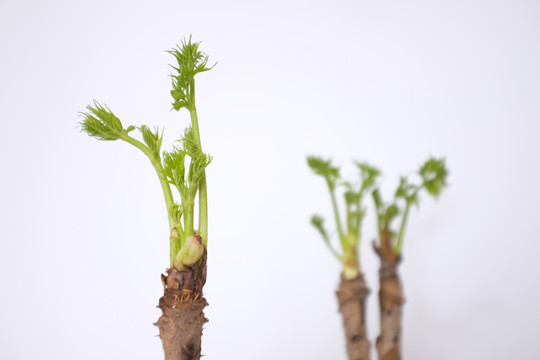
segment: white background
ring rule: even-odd
[[[450,185],[437,202],[424,196],[419,209],[412,211],[405,239],[401,272],[407,299],[404,321],[404,359],[537,359],[540,353],[538,334],[540,292],[538,264],[540,245],[538,237],[540,101],[540,6],[534,1],[216,1],[5,1],[0,2],[0,170],[1,251],[0,256],[0,359],[160,359],[163,355],[154,325],[160,313],[155,307],[162,292],[160,277],[168,262],[168,226],[161,190],[151,165],[138,150],[120,142],[99,142],[79,132],[78,115],[94,98],[109,105],[125,124],[165,125],[166,146],[170,146],[188,123],[187,112],[170,112],[170,55],[165,52],[191,33],[218,66],[198,78],[197,97],[204,149],[215,157],[208,171],[210,215],[209,276],[206,288],[208,323],[204,331],[203,350],[208,359],[346,359],[342,330],[334,294],[340,268],[308,221],[313,212],[330,216],[330,204],[323,181],[309,172],[304,159],[309,153],[332,157],[348,179],[357,176],[352,159],[367,161],[383,169],[382,190],[390,198],[400,175],[412,172],[430,155],[447,157]],[[372,214],[365,222],[360,256],[372,292],[368,303],[369,333],[372,342],[378,333],[377,261],[369,244],[376,234]]]

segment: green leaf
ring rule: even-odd
[[[211,163],[212,157],[208,155],[203,153],[199,153],[198,156],[193,159],[190,163],[190,167],[188,177],[189,186],[195,190],[195,192],[202,177],[204,173],[205,168]]]
[[[176,101],[171,105],[173,105],[173,109],[179,111],[177,110],[181,110],[180,109],[188,106],[188,103],[185,101]]]
[[[172,79],[172,88],[171,95],[175,101],[173,103],[173,108],[177,111],[184,107],[191,108],[194,104],[194,86],[193,82],[196,74],[210,70],[214,67],[217,63],[210,67],[207,66],[208,62],[208,56],[199,50],[200,42],[192,42],[191,35],[189,40],[182,40],[181,45],[167,52],[176,58],[176,66],[170,65],[176,71],[176,75],[171,75]]]
[[[448,171],[445,165],[445,159],[440,159],[430,158],[423,164],[418,172],[423,180],[423,187],[427,190],[429,194],[436,197],[439,196],[443,188],[447,185],[446,180],[448,173]]]
[[[94,105],[88,105],[87,108],[88,112],[84,112],[80,113],[83,119],[81,123],[81,131],[86,132],[87,134],[100,140],[116,140],[118,139],[129,130],[124,130],[121,122],[107,106],[103,106],[94,100]],[[131,129],[131,127],[127,128]]]
[[[408,190],[409,186],[407,182],[407,178],[405,177],[401,177],[400,179],[400,183],[395,193],[395,197],[398,198],[407,198],[408,194]]]
[[[384,219],[384,223],[387,225],[389,225],[394,218],[400,213],[398,206],[395,204],[391,204],[391,205],[387,207],[385,212]]]
[[[186,96],[183,92],[182,90],[171,90],[171,96],[172,96],[174,100],[178,101],[181,100],[186,100]],[[174,88],[174,83],[173,86]]]
[[[322,217],[318,215],[313,215],[311,219],[312,224],[321,235],[324,241],[328,248],[331,252],[337,259],[341,261],[341,257],[339,253],[337,253],[330,243],[330,239],[327,232],[324,227],[324,221]]]
[[[411,204],[418,204],[418,186],[409,183],[407,177],[400,177],[400,184],[397,189],[395,193],[395,198],[397,199],[402,198],[407,202]]]
[[[356,204],[359,200],[360,194],[356,192],[349,190],[344,193],[344,195],[347,206],[351,206]]]
[[[160,151],[162,142],[162,136],[159,135],[159,130],[157,127],[153,133],[147,125],[142,125],[139,129],[142,134],[144,142],[157,158],[159,158]]]
[[[163,152],[163,164],[164,172],[169,182],[173,183],[177,188],[182,198],[185,199],[187,195],[186,192],[187,187],[185,179],[185,159],[186,153],[180,149],[174,146],[173,151],[169,152]]]
[[[340,176],[339,172],[339,168],[332,165],[331,160],[323,160],[322,158],[313,156],[309,156],[307,159],[308,166],[310,167],[315,174],[323,176],[327,180],[331,187],[333,187]]]
[[[380,174],[380,171],[376,168],[366,163],[364,163],[356,162],[356,164],[359,168],[361,172],[362,186],[361,185],[362,192],[374,186],[377,179]]]
[[[181,220],[183,213],[183,207],[181,204],[175,203],[174,204],[169,210],[170,216],[170,217],[175,220],[177,224],[181,224]]]
[[[311,219],[311,222],[313,226],[314,226],[324,239],[328,239],[328,234],[324,227],[324,220],[321,216],[317,215],[313,215]]]
[[[193,131],[191,127],[189,127],[184,130],[184,133],[183,137],[178,141],[182,144],[183,150],[184,152],[193,159],[197,157],[200,151],[200,149],[194,135]]]

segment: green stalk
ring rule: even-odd
[[[342,257],[332,246],[329,239],[327,237],[323,237],[324,241],[328,248],[335,257],[341,262],[343,261],[343,259]]]
[[[343,247],[344,253],[342,258],[343,274],[346,279],[352,279],[358,276],[360,272],[360,265],[358,259],[358,250],[357,245],[349,244]]]
[[[180,244],[181,238],[182,238],[178,232],[177,228],[175,228],[171,231],[170,240],[170,267],[173,267],[173,263],[176,256],[176,255],[180,249]]]
[[[158,176],[163,192],[166,204],[168,216],[170,230],[171,232],[173,228],[181,225],[176,223],[172,217],[169,210],[174,206],[174,199],[170,187],[169,183],[166,177],[162,166],[159,158],[156,158],[149,148],[139,141],[127,135],[121,137],[121,139],[131,144],[141,150],[150,160]]]
[[[185,242],[186,238],[194,233],[194,200],[192,199],[187,199],[184,203],[185,210],[184,215],[185,236],[183,240]],[[181,246],[185,245],[182,242]]]
[[[171,232],[170,257],[171,265],[172,267],[172,262],[178,250],[179,250],[178,235],[173,236],[174,232],[173,230],[176,228],[176,233],[183,233],[182,225],[174,220],[171,215],[171,210],[175,203],[170,187],[169,183],[165,175],[160,159],[156,157],[148,147],[139,141],[126,134],[120,137],[121,139],[141,150],[150,160],[158,176],[161,185],[165,200],[170,232]]]
[[[199,235],[201,236],[204,246],[207,246],[208,234],[208,212],[207,191],[206,176],[205,170],[199,184]],[[202,147],[197,113],[195,103],[195,83],[192,79],[191,86],[191,101],[190,114],[193,134],[200,151],[202,152]]]
[[[401,251],[402,243],[404,235],[407,220],[411,203],[407,201],[405,211],[402,220],[397,240],[396,245],[394,249],[398,255]]]
[[[358,199],[356,206],[357,208],[356,221],[354,231],[354,232],[359,240],[360,238],[360,231],[363,218],[363,215],[361,205],[362,200],[364,191],[364,187],[362,186],[359,192]]]
[[[356,224],[356,228],[354,232],[357,238],[360,239],[360,233],[361,225],[363,220],[363,216],[360,211],[359,209],[358,211],[359,213]]]
[[[354,220],[355,222],[356,217],[353,213],[353,212],[350,206],[347,206],[347,230],[348,234],[354,233],[355,231],[355,225]]]
[[[327,183],[329,190],[331,198],[336,225],[342,246],[345,250],[345,238],[341,224],[341,222],[339,212],[335,195],[333,187],[329,181],[327,179]]]
[[[206,176],[204,173],[199,185],[199,234],[202,238],[203,244],[206,248],[208,237],[208,218],[207,195],[207,191]]]
[[[376,189],[372,192],[372,198],[373,198],[376,209],[378,232],[380,234],[383,228],[382,219],[382,207],[383,207],[379,191],[380,190]]]

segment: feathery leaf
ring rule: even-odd
[[[142,125],[139,129],[142,134],[144,142],[157,158],[159,158],[160,151],[163,137],[159,135],[159,129],[156,127],[154,133],[147,125]]]
[[[132,126],[128,127],[128,130],[124,130],[121,122],[106,105],[103,106],[94,100],[94,106],[90,105],[87,106],[88,112],[84,112],[80,113],[83,119],[81,123],[81,131],[86,132],[87,134],[100,140],[116,140],[120,138],[122,134],[132,130]]]
[[[310,167],[315,174],[323,176],[327,180],[331,187],[334,187],[336,180],[338,180],[340,176],[339,172],[339,168],[332,165],[331,160],[323,160],[322,158],[314,156],[309,156],[307,159],[308,166]]]
[[[169,210],[171,218],[172,218],[178,223],[176,224],[181,224],[181,221],[183,213],[183,208],[182,204],[174,203],[174,204]]]
[[[403,198],[407,203],[414,204],[418,204],[418,186],[409,183],[407,178],[402,176],[400,179],[400,183],[395,193],[395,199]]]
[[[361,174],[362,184],[361,188],[361,192],[370,188],[375,185],[376,180],[379,175],[380,175],[380,171],[376,168],[366,163],[364,163],[356,162],[356,164],[360,170]]]
[[[311,219],[311,223],[317,230],[325,240],[326,242],[329,239],[328,234],[324,227],[324,220],[321,216],[317,215],[313,215]]]
[[[171,75],[172,79],[172,87],[171,96],[174,98],[173,107],[177,111],[184,107],[191,108],[194,104],[194,97],[193,81],[196,74],[207,71],[212,69],[216,64],[210,67],[207,66],[208,62],[208,56],[199,50],[200,41],[193,43],[190,36],[189,40],[182,40],[181,45],[167,52],[175,57],[177,64],[176,66],[170,65],[176,71],[177,75]]]
[[[318,215],[313,215],[311,219],[312,224],[317,230],[321,235],[325,243],[333,255],[339,260],[341,260],[341,256],[332,246],[330,242],[330,238],[327,232],[324,227],[324,221],[322,217]]]
[[[205,168],[211,163],[212,157],[208,155],[203,153],[199,153],[195,158],[191,160],[190,165],[188,176],[188,180],[190,187],[190,189],[193,188],[196,190],[202,177],[204,173]]]
[[[185,159],[186,153],[177,147],[174,147],[172,152],[163,152],[163,165],[164,172],[169,182],[174,184],[177,188],[180,194],[183,202],[187,195],[186,192],[187,185],[185,179]]]
[[[193,131],[191,127],[192,126],[188,127],[184,130],[184,133],[183,137],[178,141],[182,144],[183,150],[184,152],[193,159],[197,157],[200,151],[200,149],[196,140],[194,137]]]

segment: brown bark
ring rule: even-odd
[[[400,259],[399,254],[396,254],[390,244],[388,233],[384,229],[381,235],[381,245],[380,247],[374,243],[374,248],[381,261],[379,273],[380,287],[379,293],[380,323],[381,332],[376,341],[376,346],[379,360],[402,360],[401,350],[402,336],[401,332],[402,316],[402,309],[404,302],[403,292],[397,269]]]
[[[345,332],[347,352],[349,360],[369,360],[370,346],[367,336],[365,313],[365,301],[369,291],[367,287],[362,274],[359,274],[356,278],[348,280],[342,276],[338,291],[336,293],[339,304],[339,309],[342,314]]]
[[[159,335],[162,341],[166,360],[199,360],[201,356],[201,341],[203,326],[207,321],[202,310],[208,305],[206,300],[203,296],[203,289],[206,279],[206,253],[200,261],[195,267],[180,271],[173,268],[167,270],[167,275],[162,275],[162,280],[164,287],[164,296],[160,298],[159,307],[163,313],[155,324],[159,329]]]

